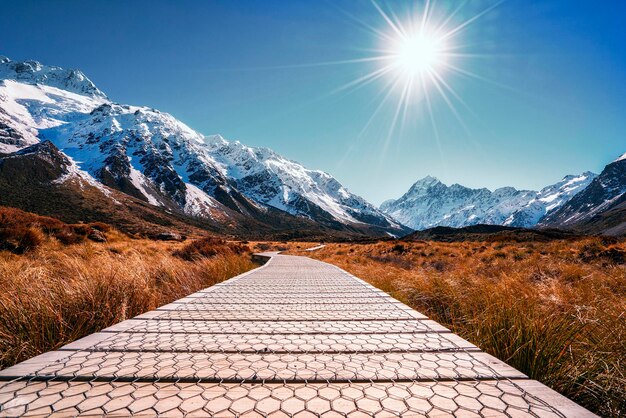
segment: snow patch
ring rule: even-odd
[[[145,175],[135,168],[131,166],[129,178],[131,182],[147,199],[149,203],[155,206],[162,206],[162,204],[150,193],[148,189],[149,185],[149,180],[145,176]]]
[[[22,147],[10,144],[8,144],[0,143],[0,153],[8,154],[13,153],[21,149]]]
[[[211,210],[218,207],[219,203],[205,192],[193,184],[186,183],[186,202],[184,212],[194,216],[199,216],[212,217]]]

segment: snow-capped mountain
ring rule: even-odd
[[[100,221],[116,225],[121,229],[129,233],[154,236],[173,230],[180,234],[196,233],[200,228],[217,232],[225,232],[219,223],[207,218],[195,218],[191,220],[182,214],[170,213],[116,190],[106,187],[81,169],[68,157],[49,141],[44,141],[8,154],[0,154],[0,205],[17,207],[27,211],[60,218],[71,223]],[[266,234],[270,232],[255,224],[254,229]]]
[[[447,186],[434,177],[428,176],[415,183],[406,194],[396,200],[388,200],[381,205],[381,210],[406,225],[418,230],[439,226],[462,227],[478,224],[489,224],[522,227],[532,227],[544,216],[562,205],[574,195],[585,188],[596,175],[587,171],[579,176],[567,176],[558,183],[544,188],[540,191],[520,190],[510,187],[504,187],[491,191],[485,188],[473,189],[456,184]]]
[[[35,61],[15,62],[0,56],[0,152],[11,152],[39,142],[38,131],[70,122],[81,115],[89,112],[94,108],[107,100],[105,95],[88,79],[79,71],[44,66]]]
[[[553,211],[540,221],[540,226],[553,226],[577,228],[589,232],[603,232],[608,231],[615,234],[622,234],[626,232],[626,211],[624,207],[626,203],[626,153],[605,167],[601,173],[583,190],[559,208]]]
[[[508,226],[529,227],[537,225],[545,216],[553,212],[562,206],[574,196],[584,190],[598,175],[588,171],[578,175],[567,175],[560,181],[552,185],[546,186],[537,193],[536,197],[513,213],[503,224]]]
[[[31,60],[19,62],[14,62],[5,56],[0,56],[0,79],[10,79],[29,84],[43,85],[86,96],[107,99],[106,95],[101,91],[79,70],[67,70],[60,67],[44,65],[36,61]]]
[[[297,215],[321,217],[331,222],[356,223],[366,223],[383,227],[393,225],[399,229],[402,227],[388,217],[380,218],[380,211],[360,197],[352,194],[330,175],[321,171],[308,169],[296,162],[286,159],[268,148],[252,148],[237,142],[228,142],[219,135],[205,138],[210,154],[226,178],[234,179],[239,190],[256,201],[278,208],[292,214]]]
[[[238,142],[229,142],[219,136],[204,136],[168,114],[151,108],[114,103],[81,72],[46,66],[34,61],[15,62],[0,56],[0,153],[13,152],[44,140],[52,142],[78,167],[103,184],[166,210],[231,222],[240,214],[270,224],[283,216],[276,212],[313,220],[324,227],[400,235],[408,230],[361,198],[350,193],[331,176],[321,171],[311,170],[268,149],[248,147]]]

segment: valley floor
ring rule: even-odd
[[[21,212],[0,213],[0,323],[0,369],[50,350],[253,268],[250,253],[274,250],[308,256],[337,265],[406,303],[534,379],[538,380],[600,415],[617,416],[626,414],[626,357],[626,242],[591,238],[537,242],[516,242],[510,241],[445,243],[425,241],[412,242],[332,243],[313,251],[303,251],[319,243],[284,242],[280,243],[247,242],[233,243],[214,238],[169,242],[134,239],[99,224],[70,224]],[[98,230],[107,242],[96,242],[87,238],[97,234]]]

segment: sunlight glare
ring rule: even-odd
[[[392,57],[396,69],[409,78],[414,78],[431,71],[436,71],[437,67],[443,62],[445,49],[442,41],[426,34],[419,33],[402,38],[396,43]]]
[[[411,123],[426,121],[431,125],[437,142],[439,129],[436,125],[435,110],[440,107],[436,100],[440,99],[464,129],[469,132],[457,106],[461,106],[467,113],[474,114],[455,87],[455,78],[472,79],[491,82],[486,78],[468,69],[469,60],[484,57],[489,54],[477,54],[467,49],[477,44],[469,29],[480,19],[506,0],[493,0],[479,12],[466,12],[469,1],[449,2],[442,0],[408,0],[409,6],[398,14],[387,0],[370,0],[380,19],[380,26],[349,15],[377,40],[378,44],[366,50],[368,55],[354,59],[341,61],[336,63],[368,64],[370,71],[365,73],[337,88],[334,92],[355,90],[370,84],[379,83],[382,91],[374,100],[379,102],[360,135],[372,125],[375,118],[385,113],[384,109],[392,105],[391,122],[385,140],[385,149],[391,140],[397,127],[401,128],[407,121]],[[392,104],[394,96],[397,102]]]

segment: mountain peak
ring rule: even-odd
[[[625,153],[620,156],[620,157],[613,161],[614,162],[623,161],[621,160],[626,160],[626,153]]]
[[[205,143],[210,144],[228,144],[228,141],[220,134],[215,134],[213,135],[208,135],[204,137],[204,139]]]
[[[61,89],[82,95],[100,98],[106,98],[106,95],[96,87],[94,83],[79,70],[75,70],[71,69],[67,70],[60,67],[43,65],[39,62],[34,60],[16,61],[11,61],[8,57],[0,56],[0,79],[10,79],[23,83],[36,85],[39,84]]]
[[[570,175],[565,177],[568,177],[575,178],[583,176],[586,177],[593,177],[597,176],[597,174],[591,171],[586,171],[579,175]]]
[[[405,196],[420,195],[424,193],[430,189],[434,187],[439,186],[447,187],[442,183],[435,177],[429,175],[415,182],[410,188],[407,192]]]
[[[420,179],[413,184],[412,188],[418,188],[431,187],[431,186],[439,184],[443,184],[439,179],[433,176],[428,175],[421,179]]]
[[[590,171],[586,171],[582,173],[577,175],[575,174],[570,174],[566,175],[562,178],[560,182],[556,183],[556,185],[560,185],[567,182],[576,182],[583,181],[586,179],[592,179],[598,176],[597,175],[597,174]]]
[[[59,149],[50,141],[46,140],[45,141],[35,144],[17,151],[15,154],[19,155],[38,154],[36,153],[45,154],[55,154],[59,153]]]
[[[439,179],[433,176],[429,175],[428,175],[423,178],[417,181],[416,183],[430,184],[434,183],[438,183],[440,182]]]
[[[17,181],[35,181],[47,184],[60,178],[68,174],[73,162],[65,155],[53,144],[49,141],[45,141],[27,147],[10,154],[4,155],[1,159],[0,166],[2,169],[2,174]]]

